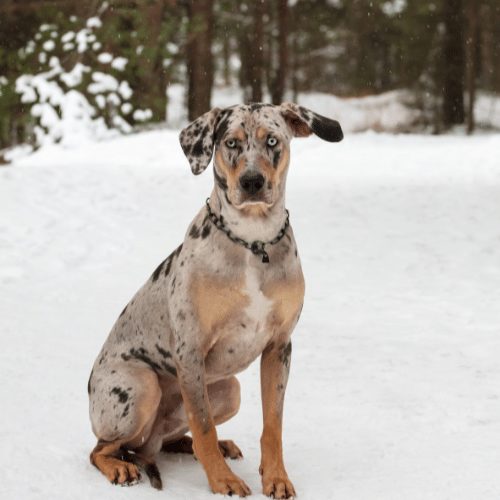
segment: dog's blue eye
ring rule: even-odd
[[[278,142],[276,138],[274,137],[269,137],[267,140],[267,144],[269,147],[273,147],[276,146],[277,142]]]
[[[226,146],[229,148],[235,148],[236,146],[236,140],[232,139],[230,139],[226,141]]]

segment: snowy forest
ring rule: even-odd
[[[211,491],[238,495],[221,481],[216,491],[204,468],[209,463],[227,465],[257,499],[295,497],[301,500],[500,500],[500,0],[0,0],[0,440],[1,500],[179,500],[219,500]],[[216,430],[199,425],[213,445],[204,462],[195,459],[186,429],[194,429],[179,386],[182,369],[193,383],[193,394],[204,394],[192,411],[220,409]],[[253,188],[270,193],[275,183],[278,199],[246,198],[262,207],[253,212],[234,202],[233,193]],[[271,351],[290,377],[275,379],[261,371]],[[204,321],[196,322],[195,302],[206,311],[207,356],[196,352]],[[277,474],[266,472],[262,442],[277,465]],[[265,425],[266,390],[269,414],[282,414],[283,422]],[[257,101],[286,104],[275,106],[226,107]],[[218,455],[231,439],[233,461]],[[163,480],[163,492],[152,488],[147,476]],[[222,370],[201,379],[202,370],[215,364]],[[272,427],[283,441],[260,439]],[[135,443],[120,433],[132,422]],[[141,431],[135,424],[142,409],[148,420]],[[281,334],[294,325],[291,343]],[[176,330],[163,319],[177,317]],[[194,124],[189,121],[216,107]]]
[[[496,98],[500,92],[500,3],[496,0],[273,0],[267,1],[189,0],[3,0],[0,5],[0,151],[21,143],[37,146],[66,139],[70,131],[98,136],[110,130],[125,132],[166,122],[174,127],[207,111],[218,97],[229,102],[294,101],[312,93],[338,97],[337,105],[348,104],[357,108],[398,106],[399,115],[388,124],[376,118],[352,126],[356,132],[368,128],[397,132],[420,131],[442,133],[457,125],[469,130],[500,127]],[[381,95],[377,102],[354,100]]]

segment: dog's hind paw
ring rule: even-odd
[[[134,464],[115,459],[102,471],[108,478],[112,484],[124,486],[132,486],[139,483],[141,476],[138,469]]]
[[[175,441],[164,443],[162,447],[162,452],[175,453],[179,453],[194,454],[193,449],[193,442],[191,436],[186,435]],[[218,442],[220,451],[224,457],[234,459],[239,459],[243,458],[243,454],[237,445],[231,440],[219,440]]]
[[[220,451],[224,457],[228,457],[232,459],[242,459],[243,455],[241,451],[237,445],[231,440],[219,440],[218,442]]]

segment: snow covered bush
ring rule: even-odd
[[[151,117],[151,110],[141,109],[133,102],[133,91],[123,74],[128,62],[127,58],[105,51],[98,35],[102,25],[100,17],[92,17],[83,22],[72,16],[64,26],[53,24],[42,24],[32,40],[22,50],[20,56],[29,68],[37,67],[39,71],[20,75],[15,82],[15,91],[19,94],[21,103],[28,106],[32,121],[33,143],[38,146],[48,143],[62,142],[67,145],[87,139],[101,138],[117,132],[125,133],[130,132],[135,124],[147,122]]]

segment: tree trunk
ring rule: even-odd
[[[477,62],[478,56],[478,14],[479,6],[477,0],[467,0],[467,9],[466,14],[468,26],[466,43],[467,71],[467,91],[468,95],[467,110],[467,133],[471,135],[475,127],[474,114],[474,110],[477,70],[478,66]]]
[[[263,29],[264,1],[262,0],[256,0],[253,7],[253,40],[250,49],[250,63],[251,67],[250,71],[251,77],[251,100],[254,102],[261,102],[263,97],[262,90],[263,56]]]
[[[287,41],[289,12],[288,5],[288,0],[277,0],[278,6],[278,65],[272,89],[272,104],[279,104],[282,102],[285,90],[285,86],[288,67],[288,45]]]
[[[148,36],[145,40],[143,51],[138,61],[139,79],[139,89],[143,99],[141,107],[149,109],[153,112],[152,121],[156,122],[165,120],[166,112],[166,82],[165,73],[162,62],[162,24],[165,8],[164,0],[151,0],[143,6],[143,14],[148,26]]]
[[[443,97],[443,116],[444,126],[449,127],[458,124],[462,124],[465,118],[463,97],[464,91],[465,62],[464,47],[464,23],[462,7],[462,0],[444,0],[443,18],[445,27],[443,62],[444,66]]]
[[[189,20],[189,30],[187,48],[188,96],[187,100],[188,108],[188,116],[191,121],[210,109],[211,105],[211,95],[213,80],[213,73],[212,54],[211,50],[213,30],[213,0],[189,0],[187,4]]]
[[[300,58],[299,53],[300,53],[297,34],[298,30],[298,24],[297,13],[296,9],[292,9],[290,12],[291,23],[290,21],[291,44],[292,48],[291,55],[290,67],[291,71],[291,81],[292,101],[297,103],[299,91],[299,78]]]
[[[231,73],[230,63],[231,51],[231,43],[230,45],[231,40],[229,36],[225,36],[223,39],[222,51],[223,65],[223,74],[224,82],[225,86],[230,86],[232,82]]]
[[[495,19],[493,11],[490,5],[486,4],[481,6],[480,17],[480,22],[481,28],[480,35],[481,57],[481,82],[483,89],[490,91],[494,89],[495,59],[495,51],[494,22]]]

